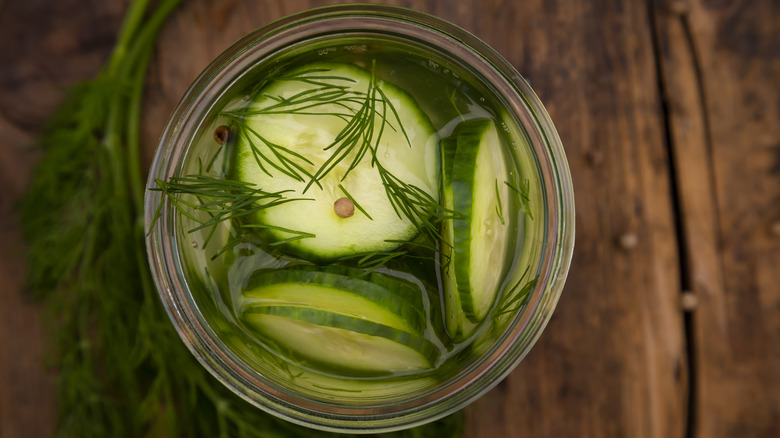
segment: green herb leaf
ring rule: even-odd
[[[504,182],[515,194],[517,198],[517,202],[521,205],[522,210],[533,220],[533,216],[530,203],[530,183],[528,179],[524,179],[521,181],[510,182],[506,181]]]
[[[289,202],[312,200],[308,198],[285,198],[284,194],[288,191],[268,192],[254,188],[253,184],[241,181],[229,180],[201,174],[194,174],[181,177],[173,177],[169,181],[155,180],[157,187],[150,190],[159,191],[176,207],[177,211],[200,225],[188,230],[190,233],[204,229],[210,230],[204,240],[204,247],[208,244],[218,225],[224,221],[254,215],[263,210]],[[306,237],[314,237],[313,234],[290,230],[282,230],[287,232],[301,235],[294,240]],[[159,216],[162,205],[161,202],[149,228],[154,226]],[[195,215],[199,212],[205,213],[206,217]]]
[[[505,293],[494,314],[493,317],[496,318],[509,313],[514,313],[521,309],[527,302],[530,297],[530,293],[535,287],[538,280],[538,275],[534,278],[524,283],[523,282],[530,270],[530,266],[528,266],[519,279],[509,291]]]
[[[495,192],[497,201],[496,212],[497,215],[502,225],[506,225],[505,224],[503,213],[503,207],[498,187],[498,180],[496,180],[495,183]]]
[[[374,220],[357,201],[343,186],[344,185],[340,184],[338,186],[340,190],[344,193],[346,197],[352,201],[356,208],[366,216],[369,220]]]

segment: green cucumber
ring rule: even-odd
[[[329,274],[343,276],[355,280],[361,280],[389,290],[388,294],[396,297],[410,304],[422,312],[423,304],[421,292],[419,287],[410,281],[374,270],[367,270],[338,265],[330,265],[322,267],[313,265],[298,264],[296,265],[289,265],[284,268],[285,272],[294,271],[317,271]]]
[[[241,316],[246,324],[287,351],[298,361],[310,362],[322,368],[342,373],[346,370],[369,374],[385,374],[430,369],[433,365],[438,352],[435,346],[423,337],[372,321],[313,308],[286,306],[249,306]]]
[[[372,161],[374,153],[357,154],[357,150],[348,153],[323,177],[312,183],[313,178],[332,156],[339,156],[340,144],[331,147],[366,101],[365,96],[372,82],[372,72],[351,64],[322,63],[291,71],[264,86],[243,113],[237,138],[234,172],[239,180],[252,183],[266,192],[283,192],[286,199],[303,198],[264,209],[251,219],[263,225],[271,239],[282,243],[289,252],[309,260],[323,262],[354,254],[388,250],[398,246],[397,242],[412,239],[419,232],[411,220],[396,211],[388,196],[377,166]],[[411,96],[393,85],[376,79],[374,98],[384,97],[393,107],[376,108],[373,122],[375,129],[365,130],[359,142],[378,146],[375,155],[385,170],[406,184],[414,185],[435,198],[438,181],[436,144],[438,140],[430,122]],[[312,101],[287,106],[281,111],[267,111],[283,102],[303,96],[313,96],[324,91],[328,93],[346,93],[340,102],[312,105]],[[356,208],[350,216],[342,217],[334,206],[341,198],[348,198]],[[301,238],[301,233],[315,236]]]
[[[475,324],[469,322],[461,308],[459,290],[458,292],[454,256],[454,220],[445,220],[442,224],[442,237],[444,241],[442,248],[443,257],[441,261],[442,271],[442,281],[444,288],[444,320],[446,329],[449,335],[456,340],[464,338],[473,331]],[[458,144],[456,135],[442,139],[440,143],[442,170],[442,202],[445,208],[452,210],[455,208],[453,197],[452,182],[452,170]]]
[[[499,214],[509,203],[508,187],[504,183],[508,177],[502,154],[501,140],[494,122],[489,119],[476,119],[466,121],[457,126],[452,136],[445,139],[440,144],[443,166],[443,179],[442,196],[444,206],[456,212],[456,218],[444,221],[443,228],[444,245],[443,282],[445,293],[446,323],[451,335],[455,337],[465,337],[487,316],[499,292],[503,276],[502,268],[506,256],[509,237],[510,214]]]
[[[256,272],[249,278],[242,294],[236,304],[240,313],[246,312],[248,308],[267,306],[280,306],[303,307],[325,310],[329,312],[373,321],[400,330],[422,335],[426,324],[421,293],[405,281],[377,273],[369,274],[365,279],[355,278],[337,273],[317,270],[305,267],[295,269],[263,270]],[[351,271],[364,271],[342,268],[341,273],[360,275]]]
[[[259,333],[262,338],[274,343],[296,360],[304,360],[319,368],[333,372],[343,369],[365,374],[384,374],[426,369],[431,367],[438,355],[436,347],[424,337],[427,324],[423,308],[422,291],[409,282],[384,274],[345,267],[333,266],[322,268],[309,265],[298,265],[280,269],[260,269],[249,277],[241,295],[236,301],[238,313],[246,325]]]

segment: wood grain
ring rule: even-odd
[[[507,381],[474,405],[470,412],[470,436],[504,436],[661,437],[682,436],[685,428],[686,382],[681,313],[678,308],[679,278],[661,108],[657,92],[647,8],[636,2],[573,2],[555,7],[546,2],[518,2],[513,18],[504,23],[493,20],[492,43],[527,77],[555,120],[572,167],[577,207],[577,239],[573,265],[561,303],[541,341]],[[515,22],[521,23],[517,45],[509,46],[500,39]],[[625,233],[638,237],[636,248],[622,249],[616,244]]]
[[[442,17],[476,34],[505,56],[531,83],[556,123],[572,168],[577,204],[577,240],[573,265],[559,308],[533,351],[504,382],[467,409],[467,437],[687,437],[780,436],[780,248],[780,92],[777,79],[780,75],[779,5],[773,1],[659,0],[526,0],[401,0],[374,2],[406,6]],[[98,1],[1,0],[0,5],[0,182],[6,186],[0,197],[0,325],[0,438],[52,436],[56,419],[52,373],[45,369],[46,338],[39,307],[22,296],[23,246],[13,212],[14,201],[23,191],[37,156],[31,145],[43,122],[63,96],[63,88],[94,75],[108,55],[128,0]],[[188,86],[211,60],[246,33],[287,14],[339,1],[293,0],[187,0],[164,27],[149,73],[142,133],[145,163],[149,163],[163,124]],[[686,317],[679,303],[682,289],[692,289],[700,305]]]
[[[705,437],[780,436],[780,327],[777,316],[780,309],[780,234],[772,231],[780,221],[780,79],[780,6],[775,2],[710,2],[702,1],[657,7],[657,25],[661,47],[665,94],[668,100],[671,140],[675,160],[688,270],[687,286],[697,296],[698,306],[690,320],[695,359],[695,392],[692,436]]]

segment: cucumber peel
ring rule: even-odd
[[[411,285],[402,280],[374,272],[363,279],[347,276],[353,271],[361,271],[356,269],[342,268],[343,275],[337,270],[318,270],[314,268],[289,268],[278,270],[262,270],[253,274],[237,303],[242,314],[249,307],[271,306],[271,305],[315,308],[354,317],[373,320],[392,327],[421,335],[425,328],[425,319],[421,294],[419,290],[414,290]]]
[[[415,291],[413,285],[403,280],[379,273],[368,273],[357,279],[360,270],[345,267],[319,268],[308,266],[298,266],[279,270],[261,270],[252,275],[236,304],[242,321],[250,328],[285,351],[297,361],[303,360],[321,369],[336,371],[344,369],[365,374],[384,374],[432,368],[438,354],[437,348],[425,338],[426,321],[423,311],[421,291]]]
[[[446,324],[452,337],[461,338],[468,336],[489,313],[499,293],[503,276],[502,268],[506,256],[509,239],[510,215],[500,213],[509,202],[509,192],[504,182],[508,177],[502,154],[501,138],[494,122],[489,119],[474,119],[463,122],[457,126],[452,136],[442,140],[440,144],[443,170],[442,196],[444,207],[456,213],[454,218],[446,220],[443,225],[444,250],[443,279],[445,294]]]
[[[347,370],[368,375],[378,375],[430,369],[437,354],[437,348],[424,338],[410,333],[372,322],[316,309],[270,306],[253,308],[243,316],[244,321],[263,336],[268,338],[290,354],[299,363],[309,363],[336,373],[342,373]]]

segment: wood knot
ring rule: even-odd
[[[777,221],[772,224],[771,223],[770,230],[771,234],[775,237],[780,238],[780,221]]]
[[[690,10],[690,5],[688,0],[668,0],[666,3],[666,8],[669,13],[676,15],[683,15],[687,14]]]
[[[625,233],[618,237],[617,241],[617,245],[622,249],[628,251],[635,249],[638,245],[639,241],[638,236],[634,233]]]
[[[221,125],[215,129],[214,133],[214,137],[215,141],[219,144],[224,144],[227,140],[230,134],[230,130],[226,125]]]
[[[688,291],[684,291],[681,296],[681,305],[682,309],[686,312],[692,312],[697,308],[698,304],[698,298],[694,292]]]
[[[590,166],[595,167],[601,165],[605,160],[605,156],[603,152],[599,150],[593,149],[595,150],[590,150],[586,152],[585,157],[587,162]]]
[[[355,207],[354,202],[350,199],[346,197],[342,197],[334,202],[334,210],[337,216],[341,218],[346,218],[350,217],[354,215]]]

